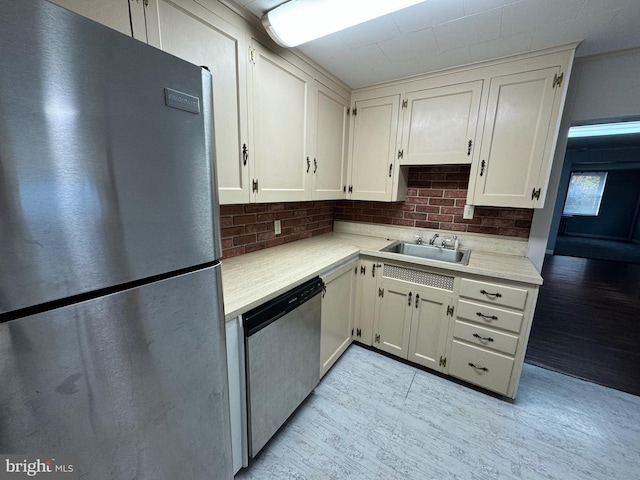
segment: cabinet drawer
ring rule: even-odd
[[[520,309],[524,308],[528,292],[527,290],[503,285],[466,279],[461,280],[460,295],[469,298],[497,305]]]
[[[451,375],[479,386],[501,394],[506,395],[508,389],[514,362],[512,358],[496,353],[491,352],[474,346],[464,344],[454,340],[451,353],[449,369],[448,373]]]
[[[520,330],[523,319],[523,314],[494,307],[484,304],[476,303],[464,300],[458,300],[457,317],[459,318],[478,323],[482,325],[503,329],[518,333]]]
[[[479,346],[496,350],[512,355],[516,354],[515,353],[518,341],[518,336],[484,328],[477,325],[456,321],[454,329],[454,337]]]

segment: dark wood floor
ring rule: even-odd
[[[541,287],[525,361],[640,396],[640,265],[555,255],[546,255],[543,269],[544,285]]]

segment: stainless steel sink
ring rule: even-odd
[[[468,264],[471,251],[469,249],[461,248],[455,249],[431,245],[416,244],[398,241],[380,250],[381,251],[435,260],[466,265]]]

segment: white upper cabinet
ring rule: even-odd
[[[491,78],[479,162],[475,170],[475,190],[468,198],[469,204],[514,207],[535,207],[542,203],[541,192],[546,186],[547,179],[545,175],[553,151],[550,146],[555,145],[556,129],[556,120],[559,114],[556,102],[561,97],[562,87],[557,84],[561,70],[559,66],[536,70]]]
[[[132,21],[141,18],[135,13],[145,15],[142,11],[143,5],[142,0],[108,0],[49,0],[49,1],[88,18],[118,31],[132,37]],[[129,4],[131,3],[132,16],[130,20]]]
[[[244,33],[191,0],[153,0],[147,8],[147,22],[148,40],[150,44],[197,65],[205,66],[210,69],[213,79],[214,125],[217,177],[220,204],[249,203],[251,194],[250,171],[250,154],[248,147],[246,89],[247,81],[247,45]]]
[[[348,101],[318,82],[315,82],[315,96],[313,134],[312,143],[313,158],[311,162],[311,172],[313,176],[312,191],[312,199],[319,200],[342,199],[345,195],[343,191],[347,183],[346,179],[347,171],[347,142],[349,125],[347,111],[349,107]]]
[[[350,183],[348,187],[348,198],[355,200],[392,201],[403,200],[406,193],[406,188],[399,187],[399,178],[405,173],[400,171],[397,161],[398,114],[400,103],[400,94],[370,99],[355,102],[353,113],[353,131],[351,149],[351,166]]]
[[[471,164],[473,148],[475,142],[483,80],[477,81],[410,92],[405,96],[402,106],[404,110],[400,165],[447,164]]]
[[[313,167],[309,149],[310,102],[313,79],[304,72],[254,41],[251,50],[251,69],[249,99],[252,116],[251,138],[253,146],[251,150],[254,160],[253,188],[256,202],[283,202],[308,200],[308,185]]]

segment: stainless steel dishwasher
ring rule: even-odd
[[[321,293],[323,286],[321,278],[315,278],[243,315],[245,343],[247,388],[248,432],[249,456],[254,457],[319,383],[320,359]]]

